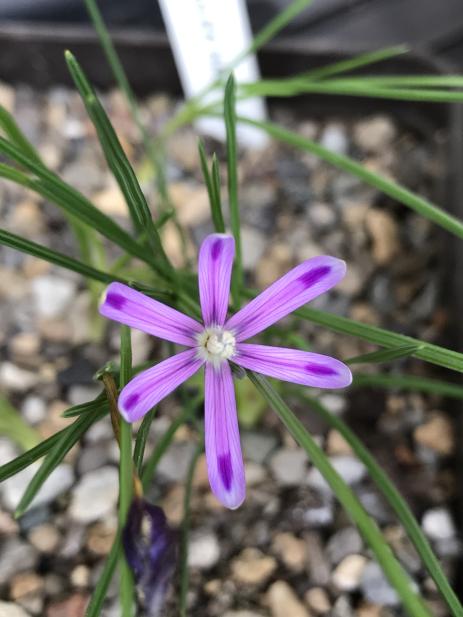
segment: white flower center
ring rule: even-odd
[[[201,358],[216,365],[222,361],[230,359],[235,353],[236,345],[236,341],[232,332],[223,329],[219,327],[208,327],[197,337],[198,343],[198,353]]]

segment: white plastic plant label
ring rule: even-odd
[[[160,5],[185,95],[188,99],[202,92],[217,76],[220,71],[228,66],[245,49],[250,45],[252,37],[248,16],[244,0],[160,0]],[[237,101],[237,114],[259,120],[266,119],[265,103],[260,97]],[[253,81],[260,78],[255,55],[248,55],[233,71],[237,83]],[[252,127],[240,125],[237,129],[237,138],[242,145],[260,148],[268,141],[264,133]],[[218,118],[202,118],[196,123],[199,131],[222,140],[225,136],[223,121]],[[207,94],[204,99],[205,103],[219,100],[224,95],[219,90]]]

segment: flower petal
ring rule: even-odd
[[[209,480],[213,492],[219,501],[229,508],[234,509],[240,506],[244,500],[246,490],[243,460],[241,450],[234,388],[231,370],[228,362],[222,362],[217,368],[207,362],[205,369],[205,447]]]
[[[199,323],[190,317],[121,283],[114,282],[109,285],[99,309],[100,314],[110,319],[137,329],[160,338],[182,345],[191,346],[196,345],[195,334],[199,334],[203,329]]]
[[[199,290],[202,313],[205,326],[218,325],[223,325],[226,317],[228,307],[230,290],[230,282],[235,248],[234,237],[224,234],[210,234],[202,243],[199,255],[198,267]]]
[[[202,365],[204,361],[197,358],[197,349],[189,349],[171,357],[142,372],[136,376],[122,389],[118,401],[119,410],[127,422],[134,422],[147,413],[150,409],[182,383],[194,374]]]
[[[333,389],[347,387],[352,381],[352,375],[350,369],[340,361],[329,356],[298,350],[261,345],[239,343],[232,361],[243,367],[275,378],[308,386]]]
[[[271,285],[227,321],[225,328],[234,332],[238,342],[246,340],[292,312],[301,306],[328,290],[335,285],[344,277],[346,270],[345,261],[329,256],[318,256],[304,262],[290,271]]]

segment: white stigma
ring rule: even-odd
[[[198,343],[198,353],[201,358],[216,365],[223,361],[231,358],[235,353],[236,345],[236,341],[232,332],[223,329],[219,327],[208,327],[197,337]]]

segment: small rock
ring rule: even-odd
[[[39,317],[47,319],[55,318],[61,316],[69,306],[75,294],[76,290],[75,284],[70,280],[51,275],[36,277],[31,283],[32,297]]]
[[[264,235],[254,228],[243,226],[241,230],[242,254],[243,268],[247,270],[254,270],[263,254],[266,247],[266,240]]]
[[[186,476],[192,456],[195,450],[195,444],[190,441],[173,443],[161,459],[157,468],[157,473],[165,477],[166,480],[173,482],[183,481]]]
[[[343,396],[336,394],[322,394],[320,397],[320,401],[329,411],[335,415],[342,415],[346,408],[346,400]]]
[[[188,565],[193,568],[197,568],[203,570],[211,569],[218,561],[220,557],[220,544],[216,535],[211,533],[193,535],[190,539],[188,551]]]
[[[110,185],[93,195],[92,200],[99,210],[108,215],[128,218],[129,214],[128,207],[124,197],[115,181],[110,183]]]
[[[30,617],[30,614],[28,613],[22,608],[16,604],[8,602],[0,601],[0,613],[1,617]]]
[[[385,265],[390,263],[397,255],[400,249],[399,238],[399,230],[395,219],[387,212],[383,210],[372,208],[367,213],[365,223],[373,242],[372,251],[373,258],[378,265]]]
[[[22,405],[21,410],[22,414],[24,418],[29,424],[34,425],[38,424],[44,420],[46,416],[46,404],[44,400],[38,396],[34,395],[28,395],[25,399]]]
[[[17,600],[25,596],[34,594],[40,592],[44,586],[44,580],[34,572],[25,572],[15,575],[10,582],[10,595],[13,600]]]
[[[46,617],[84,617],[86,608],[88,601],[88,597],[80,594],[75,594],[62,601],[50,604],[47,609]]]
[[[61,538],[60,534],[55,525],[49,523],[45,523],[31,529],[28,536],[29,542],[39,551],[45,553],[52,553],[56,551]]]
[[[324,547],[319,534],[315,532],[310,532],[304,535],[307,548],[308,570],[310,578],[312,584],[319,586],[325,586],[329,583],[331,575],[331,568],[325,552]]]
[[[320,141],[322,146],[338,154],[347,154],[349,142],[344,128],[342,124],[331,123],[325,127],[321,135]]]
[[[29,332],[23,332],[15,335],[10,341],[9,346],[12,354],[18,359],[34,356],[39,352],[40,346],[40,339],[35,333]]]
[[[14,445],[11,440],[5,437],[0,437],[0,465],[3,465],[7,463],[17,457],[18,453],[17,449]],[[1,485],[0,488],[1,491]]]
[[[71,575],[71,583],[74,587],[78,587],[82,588],[88,586],[90,582],[90,571],[88,567],[82,564],[77,566],[72,570]]]
[[[289,532],[284,533],[278,533],[275,537],[272,544],[273,551],[278,555],[288,569],[297,572],[303,571],[306,561],[306,543]]]
[[[328,204],[320,202],[315,202],[308,207],[308,217],[311,224],[318,230],[322,231],[331,228],[336,222],[336,216],[332,207]]]
[[[448,510],[442,507],[428,510],[424,515],[422,521],[422,527],[425,534],[431,539],[437,541],[446,540],[450,538],[454,538],[456,534],[455,526],[451,516]]]
[[[358,553],[362,550],[363,544],[361,537],[356,528],[352,527],[345,527],[337,532],[331,537],[326,546],[326,550],[332,564],[338,564],[339,562],[350,554]]]
[[[340,433],[336,429],[331,429],[327,436],[326,445],[326,449],[327,453],[331,456],[346,455],[352,455],[352,448]]]
[[[448,418],[442,414],[436,414],[425,423],[415,429],[414,434],[415,441],[422,446],[429,448],[441,455],[448,456],[452,454],[455,446],[454,433],[454,427]]]
[[[276,454],[270,459],[270,467],[273,474],[278,483],[283,486],[299,486],[307,477],[307,457],[304,451],[300,449],[287,449],[279,449]]]
[[[169,191],[172,202],[176,211],[179,222],[184,226],[198,226],[206,222],[210,219],[210,207],[207,190],[204,185],[198,185],[182,181],[180,182],[172,182],[169,187]]]
[[[263,466],[249,461],[246,465],[246,486],[251,487],[256,486],[262,483],[265,479],[267,477],[266,470]]]
[[[267,592],[266,597],[272,616],[273,617],[286,617],[290,615],[292,617],[310,617],[310,614],[288,583],[282,580],[280,580],[273,583]]]
[[[0,386],[7,390],[15,392],[24,392],[37,386],[40,380],[39,374],[25,370],[18,367],[14,364],[10,362],[3,362],[0,368]]]
[[[62,463],[51,472],[41,487],[31,503],[30,508],[36,508],[52,502],[61,494],[69,489],[74,484],[74,474],[72,466],[66,463]],[[0,490],[5,507],[11,511],[16,509],[23,494],[25,488],[31,480],[40,466],[40,464],[33,464],[23,470],[17,474],[7,479],[2,485]]]
[[[324,495],[322,499],[305,509],[303,515],[304,523],[310,527],[325,527],[329,525],[333,522],[334,513],[333,504],[331,498]]]
[[[71,406],[82,404],[93,400],[100,394],[102,390],[101,385],[97,384],[85,385],[81,384],[77,384],[71,386],[68,391],[68,395],[67,398]]]
[[[355,143],[363,150],[368,152],[381,154],[384,148],[390,145],[397,135],[397,131],[395,126],[389,118],[384,116],[377,116],[365,119],[356,123],[353,130],[353,138]]]
[[[19,527],[17,523],[10,514],[4,511],[0,510],[0,537],[12,536],[17,534]]]
[[[366,475],[366,468],[359,460],[351,456],[343,455],[345,456],[338,456],[330,457],[331,464],[346,483],[352,485],[359,483]],[[317,468],[312,468],[308,475],[308,484],[312,487],[325,492],[331,492],[331,489]]]
[[[277,568],[277,563],[274,557],[265,555],[257,549],[251,548],[246,548],[236,557],[232,560],[231,565],[232,578],[239,584],[256,586],[264,583],[268,580]]]
[[[396,592],[391,586],[385,577],[379,565],[375,562],[369,562],[363,570],[361,581],[361,588],[364,595],[367,600],[375,604],[395,606],[401,603]]]
[[[367,563],[367,559],[362,555],[356,554],[352,554],[344,558],[335,569],[332,575],[332,581],[338,590],[343,591],[354,591],[359,586],[363,571]]]
[[[0,84],[0,105],[4,107],[10,114],[14,113],[15,99],[15,88],[9,85],[2,81]]]
[[[243,453],[245,459],[260,464],[264,463],[269,454],[276,448],[278,442],[276,437],[269,433],[264,433],[248,431],[243,431],[241,438]]]
[[[116,526],[110,521],[101,521],[91,526],[89,530],[86,545],[89,550],[96,555],[103,556],[108,554],[112,546],[116,533]]]
[[[314,613],[318,615],[322,615],[328,613],[331,608],[331,602],[327,592],[323,588],[319,587],[314,587],[307,591],[305,595],[305,601],[309,607]]]
[[[335,602],[332,608],[332,613],[331,611],[330,617],[357,617],[352,608],[351,603],[349,599],[346,595],[340,595]]]
[[[117,469],[112,467],[107,466],[89,473],[82,477],[75,489],[73,493],[69,511],[71,517],[76,521],[82,523],[89,523],[108,516],[115,509],[117,502],[119,490],[118,486],[119,476]]]
[[[2,585],[10,581],[13,575],[28,570],[33,570],[37,561],[37,554],[34,548],[27,543],[16,537],[10,537],[3,540],[0,544],[0,584]]]

